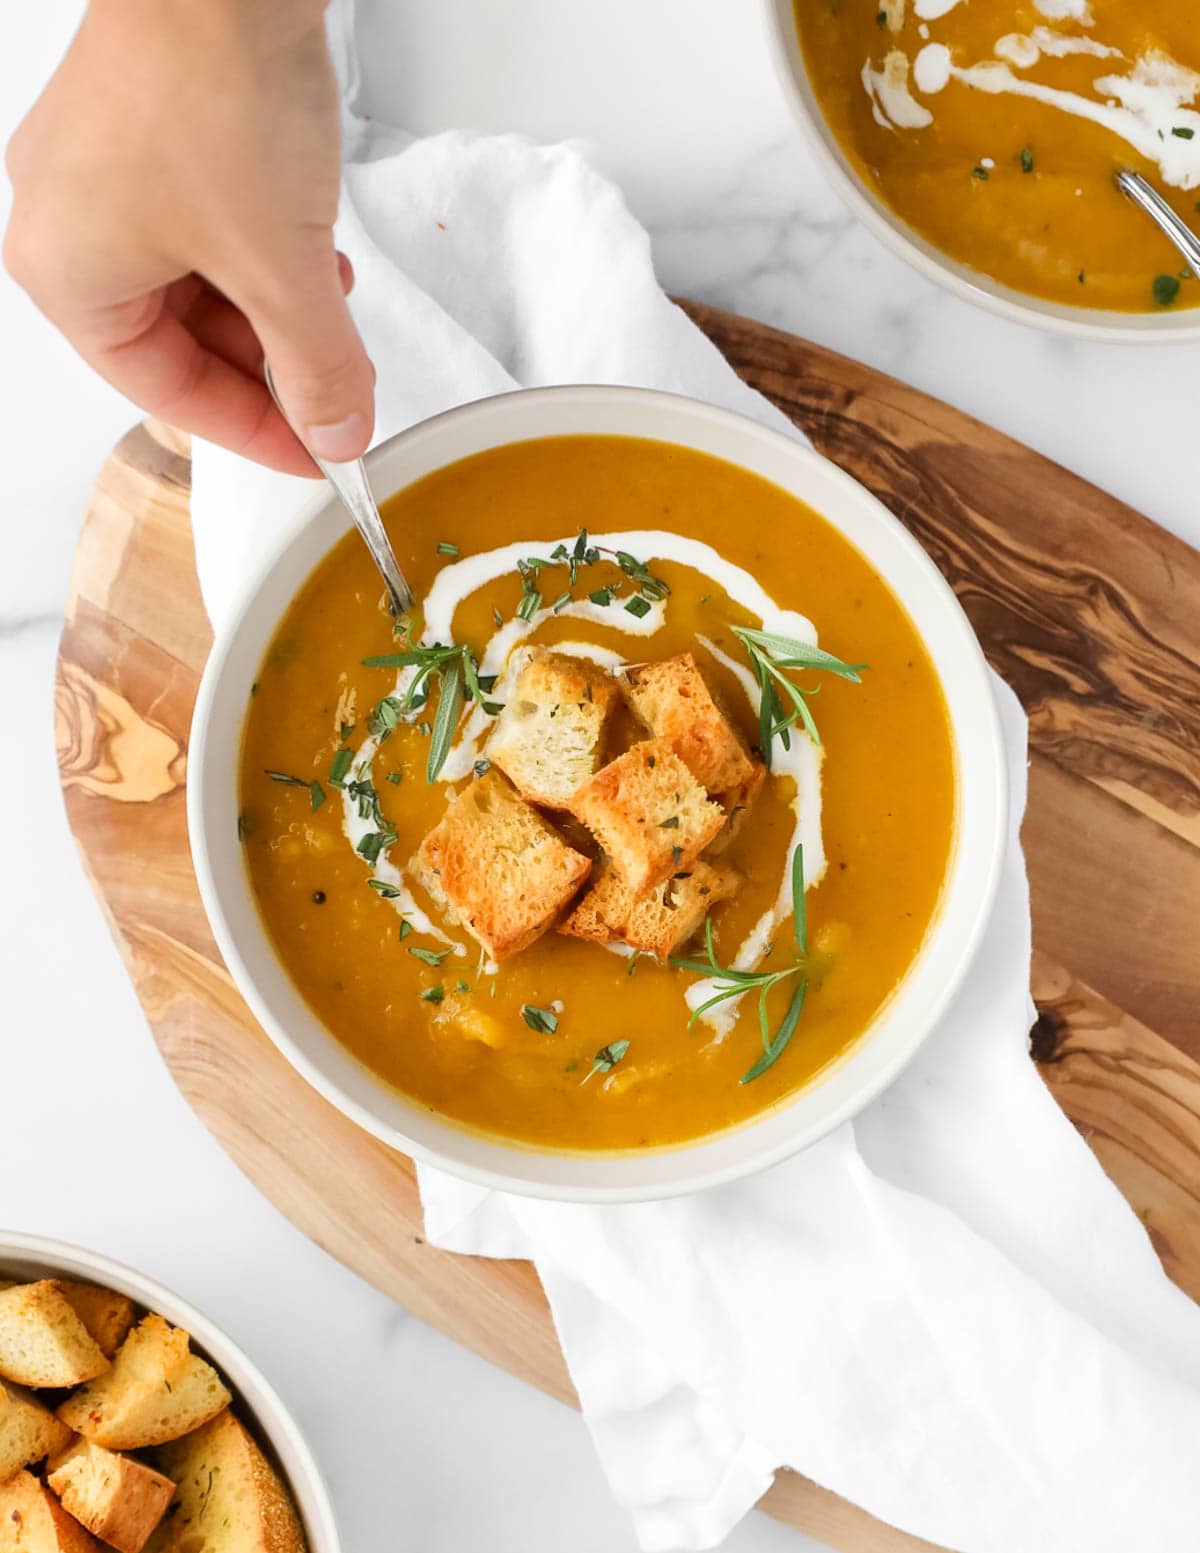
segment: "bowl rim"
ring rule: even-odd
[[[70,1242],[0,1227],[0,1271],[12,1258],[30,1261],[45,1269],[40,1276],[77,1278],[115,1290],[187,1331],[229,1382],[236,1403],[240,1403],[261,1432],[282,1469],[306,1537],[309,1553],[340,1553],[341,1546],[332,1503],[323,1475],[300,1427],[264,1374],[222,1327],[166,1285],[121,1261]]]
[[[420,1162],[482,1187],[548,1200],[609,1204],[664,1199],[709,1189],[769,1168],[814,1143],[858,1112],[887,1087],[932,1033],[973,963],[996,897],[1007,837],[1007,763],[987,660],[955,596],[923,548],[864,486],[802,442],[738,413],[662,391],[606,385],[566,385],[509,392],[457,406],[398,433],[367,454],[369,474],[407,458],[411,463],[460,429],[470,443],[386,488],[391,491],[489,447],[553,436],[564,421],[570,433],[609,435],[604,416],[633,423],[616,434],[694,447],[736,464],[738,458],[703,445],[723,432],[745,450],[774,456],[859,514],[880,547],[902,557],[954,636],[954,653],[936,654],[914,619],[947,696],[947,669],[969,681],[979,746],[971,752],[979,797],[960,779],[956,843],[939,907],[921,951],[876,1019],[837,1063],[757,1118],[684,1144],[635,1154],[576,1154],[531,1148],[438,1120],[356,1062],[304,1003],[269,942],[253,901],[228,809],[217,796],[223,776],[209,747],[221,733],[214,720],[226,683],[226,666],[254,618],[256,601],[306,539],[314,554],[287,599],[350,524],[331,495],[319,489],[283,526],[217,630],[197,696],[189,743],[187,810],[193,861],[200,892],[219,951],[241,995],[270,1039],[309,1085],[365,1131]],[[913,997],[919,971],[926,979],[921,1026],[902,1039],[893,1034],[899,1012]],[[322,1036],[323,1060],[315,1060],[285,1026],[271,999]],[[260,961],[257,974],[247,963],[230,911],[255,938]],[[790,491],[862,549],[817,497]],[[960,816],[966,795],[984,816],[977,833],[967,833]],[[932,946],[942,944],[954,929],[939,981],[930,972]],[[700,438],[691,444],[651,424],[656,415]],[[780,1120],[803,1108],[820,1114],[789,1130]],[[404,1127],[379,1115],[386,1095],[388,1107],[406,1113]],[[241,883],[224,892],[216,875],[221,864]],[[264,648],[278,624],[282,609],[258,632]],[[234,739],[235,767],[245,705],[242,689]],[[779,1137],[737,1145],[764,1127]],[[811,1100],[820,1091],[838,1097],[823,1107]],[[236,807],[236,783],[227,769],[224,778]],[[337,532],[323,533],[321,520],[336,520]],[[863,1053],[878,1048],[865,1076]],[[965,759],[951,718],[959,764]],[[694,1168],[671,1168],[695,1155]],[[770,480],[749,462],[739,465]],[[887,585],[905,602],[893,579]]]
[[[776,76],[793,116],[832,187],[874,236],[915,270],[958,297],[1008,320],[1068,338],[1111,344],[1183,344],[1200,340],[1200,308],[1186,312],[1134,313],[1072,307],[1023,293],[963,264],[927,240],[877,197],[854,169],[828,126],[813,93],[794,19],[791,0],[759,0]]]

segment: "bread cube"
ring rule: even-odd
[[[134,1303],[127,1297],[108,1289],[85,1283],[66,1279],[58,1281],[58,1287],[106,1358],[111,1359],[128,1335],[134,1320]]]
[[[672,876],[645,894],[636,896],[611,868],[603,870],[559,929],[561,933],[601,943],[619,942],[644,953],[666,958],[695,934],[712,907],[736,894],[742,878],[733,868],[713,866],[699,859],[686,870]]]
[[[105,1553],[100,1544],[62,1508],[54,1494],[39,1480],[27,1472],[20,1472],[0,1487],[0,1553]]]
[[[0,1293],[0,1376],[27,1386],[40,1387],[71,1386],[96,1377],[108,1369],[109,1362],[54,1280],[14,1285]]]
[[[58,1409],[58,1417],[79,1434],[111,1450],[131,1450],[161,1444],[197,1428],[227,1406],[231,1396],[214,1369],[190,1351],[188,1333],[173,1327],[156,1314],[149,1314],[127,1337],[106,1374],[75,1392]]]
[[[755,764],[741,736],[715,700],[691,653],[627,669],[624,679],[626,697],[634,713],[654,737],[666,740],[702,786],[713,795],[743,786],[751,780]]]
[[[415,874],[444,912],[468,931],[497,962],[525,948],[554,924],[590,873],[592,861],[566,844],[540,815],[515,792],[505,776],[493,769],[459,793],[440,822],[424,839],[412,863]]]
[[[81,1437],[47,1466],[47,1484],[59,1499],[64,1509],[91,1533],[121,1553],[140,1553],[164,1514],[176,1488],[173,1481],[133,1458],[119,1455]]]
[[[156,1453],[156,1465],[178,1484],[169,1514],[151,1540],[147,1553],[304,1553],[305,1541],[289,1494],[247,1430],[228,1410],[196,1432]]]
[[[62,1450],[71,1438],[71,1430],[30,1393],[19,1387],[0,1381],[0,1483],[7,1481],[20,1470]]]
[[[645,894],[673,874],[687,869],[725,824],[724,810],[710,799],[666,738],[638,742],[603,768],[575,793],[572,812],[591,830],[611,860],[612,868],[635,896]]]
[[[751,808],[763,789],[767,774],[765,764],[754,760],[752,774],[747,782],[729,790],[716,792],[712,796],[725,812],[727,823],[707,849],[710,856],[718,856],[724,852],[740,833]]]
[[[604,670],[591,661],[545,650],[535,650],[518,674],[486,747],[487,757],[507,775],[523,798],[531,803],[566,809],[575,790],[598,769],[603,757],[605,736],[611,713],[619,698],[618,686]]]

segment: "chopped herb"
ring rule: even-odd
[[[313,812],[317,811],[326,800],[327,795],[321,783],[314,779],[310,784],[310,794],[311,808]]]
[[[530,622],[541,606],[542,598],[540,591],[535,590],[524,593],[516,612],[518,617],[525,622]]]
[[[557,1031],[559,1019],[557,1014],[553,1009],[543,1008],[528,1004],[523,1004],[521,1008],[521,1014],[524,1021],[530,1028],[539,1033],[546,1033],[551,1034]]]
[[[615,589],[611,585],[596,590],[588,594],[588,599],[599,607],[607,607],[613,600]]]
[[[669,965],[714,979],[717,992],[692,1012],[689,1026],[712,1007],[756,990],[758,996],[758,1016],[763,1052],[739,1082],[751,1083],[775,1063],[791,1039],[803,1008],[808,986],[807,921],[802,846],[798,845],[793,855],[791,876],[794,954],[792,964],[776,970],[745,970],[719,965],[714,948],[711,917],[705,920],[705,959],[670,958]],[[792,978],[798,978],[781,1023],[773,1035],[770,1029],[767,1003],[768,995],[775,986]]]
[[[628,600],[625,605],[625,610],[638,618],[644,618],[650,611],[651,605],[642,595],[636,595]]]
[[[385,899],[396,899],[403,893],[395,886],[383,880],[372,877],[367,882],[369,887],[377,892]]]
[[[1174,137],[1186,140],[1192,140],[1196,132],[1191,127],[1179,126],[1174,126],[1171,132]]]
[[[450,750],[461,712],[464,698],[463,663],[462,659],[447,662],[440,671],[440,694],[427,759],[426,775],[430,783],[436,781]]]
[[[429,737],[431,730],[431,724],[425,720],[417,724],[418,731],[422,736]]]
[[[353,751],[348,748],[342,748],[337,750],[332,760],[328,780],[333,787],[341,788],[352,763],[353,759]]]
[[[393,771],[386,774],[386,780],[393,785],[400,785],[403,780],[403,773],[400,771]]]
[[[877,11],[876,18],[877,25],[882,28],[887,25],[888,19],[888,14],[885,8]]]
[[[339,725],[339,735],[340,739],[344,744],[355,730],[356,724],[342,721]]]
[[[607,1044],[596,1053],[590,1070],[581,1083],[587,1083],[589,1079],[597,1073],[609,1073],[624,1058],[630,1048],[630,1040],[622,1039]]]
[[[381,853],[398,839],[395,830],[370,832],[363,836],[355,850],[372,866],[376,863]]]
[[[552,607],[555,614],[560,613],[565,606],[572,601],[572,594],[568,591],[564,591],[555,600]]]
[[[659,823],[659,828],[666,829],[675,829],[679,827],[680,821],[678,815],[673,815]]]
[[[446,556],[457,557],[460,553],[459,547],[455,544],[449,541],[439,541],[436,548],[438,554]]]
[[[240,842],[244,841],[250,832],[250,825],[248,817],[244,812],[240,812],[237,816],[237,837]]]
[[[1033,152],[1030,147],[1024,147],[1020,154],[1020,162],[1023,173],[1029,174],[1033,172],[1035,164]]]
[[[988,180],[989,176],[989,170],[981,165],[976,165],[972,170],[972,177],[982,181]]]
[[[504,622],[500,611],[497,607],[493,606],[492,613],[494,622],[497,629],[502,628]]]
[[[1082,270],[1077,274],[1077,280],[1079,284],[1086,284],[1086,272]]]
[[[632,977],[637,967],[641,953],[635,950],[629,958],[628,968],[626,973],[628,977]]]
[[[425,963],[438,968],[452,951],[449,947],[439,951],[432,950],[417,946],[410,946],[408,953]]]
[[[491,768],[491,761],[486,758],[480,758],[473,763],[473,771],[476,778],[482,778]]]
[[[675,844],[672,848],[672,859],[674,864],[678,864],[682,857],[683,853],[683,848]]]
[[[656,601],[666,598],[670,593],[670,587],[665,581],[654,576],[642,562],[627,552],[619,551],[615,553],[617,564],[623,572],[637,583],[640,593],[647,598]]]
[[[421,1000],[439,1004],[444,1000],[444,988],[441,984],[425,988],[420,994]]]
[[[396,697],[390,695],[383,697],[372,710],[368,718],[368,730],[381,744],[395,731],[405,707]]]
[[[457,978],[455,989],[457,993],[469,993],[471,989],[469,983],[461,978]]]
[[[747,650],[760,687],[760,746],[765,765],[771,766],[773,741],[777,736],[785,749],[790,749],[790,728],[800,721],[813,743],[820,745],[820,737],[807,704],[807,697],[817,692],[796,686],[782,671],[786,669],[806,669],[829,672],[854,683],[861,683],[860,672],[866,664],[848,664],[817,647],[771,633],[743,627],[733,627],[733,633]],[[784,691],[792,703],[791,712],[784,712],[779,689]]]
[[[277,771],[267,769],[264,773],[273,780],[286,785],[308,788],[310,785],[309,781]]]
[[[1180,281],[1173,275],[1161,274],[1155,277],[1153,284],[1153,294],[1155,302],[1162,307],[1170,306],[1176,299],[1180,290]]]
[[[401,942],[409,936],[412,931],[411,923],[406,919],[402,919],[399,926],[398,935]]]
[[[701,605],[705,604],[710,601],[712,597],[712,593],[706,593],[701,595],[698,601]]]
[[[260,687],[258,680],[252,683],[250,690],[250,694],[252,697],[257,695]]]

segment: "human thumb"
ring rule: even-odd
[[[259,338],[287,418],[310,453],[330,461],[348,461],[361,456],[369,446],[374,424],[374,372],[348,308],[338,258],[328,231],[293,247],[283,262],[273,266],[272,282],[253,299],[237,299]]]

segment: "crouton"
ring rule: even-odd
[[[666,738],[639,742],[605,766],[577,791],[572,802],[573,813],[588,826],[612,861],[612,867],[636,897],[649,891],[673,873],[686,870],[726,822],[722,808],[708,800],[704,791]]]
[[[729,790],[716,792],[712,796],[721,806],[727,817],[727,823],[707,849],[709,855],[716,856],[722,854],[739,835],[751,807],[760,794],[765,783],[767,773],[765,764],[754,760],[752,774],[747,782]]]
[[[420,881],[446,913],[464,926],[497,962],[522,950],[553,925],[591,871],[591,860],[569,847],[495,769],[462,790],[437,826],[425,837],[411,865]]]
[[[0,1553],[103,1553],[101,1545],[61,1507],[57,1499],[40,1481],[27,1472],[21,1472],[0,1488]]]
[[[519,672],[487,744],[486,756],[508,776],[524,799],[532,803],[566,809],[575,790],[599,768],[603,758],[606,728],[620,692],[611,677],[594,662],[540,649],[534,652]]]
[[[179,1485],[171,1509],[152,1540],[146,1553],[304,1553],[305,1541],[290,1495],[246,1429],[228,1410],[201,1429],[156,1453],[156,1465]]]
[[[60,1290],[106,1358],[111,1360],[131,1329],[134,1319],[134,1305],[129,1298],[113,1291],[90,1284],[63,1279],[57,1281]]]
[[[163,1516],[175,1490],[175,1482],[131,1457],[119,1455],[80,1437],[47,1466],[47,1483],[69,1514],[95,1536],[122,1553],[139,1553]]]
[[[63,1449],[71,1437],[71,1430],[30,1393],[19,1387],[0,1381],[0,1483],[5,1482],[21,1469]]]
[[[690,653],[662,661],[629,668],[624,675],[625,694],[633,711],[653,737],[665,739],[699,782],[711,795],[742,787],[752,779],[754,763],[742,738],[714,697]]]
[[[693,936],[713,906],[735,894],[742,877],[734,870],[697,860],[687,869],[641,896],[634,895],[611,868],[602,872],[558,930],[563,934],[602,943],[620,942],[647,954],[666,957]]]
[[[70,1386],[94,1378],[107,1370],[110,1364],[54,1280],[44,1280],[16,1285],[0,1293],[0,1376],[24,1385],[38,1387]]]
[[[231,1395],[210,1365],[190,1352],[188,1334],[151,1313],[135,1327],[119,1350],[109,1371],[68,1398],[58,1409],[58,1417],[78,1433],[111,1450],[137,1449],[168,1442],[208,1421],[228,1404]]]

